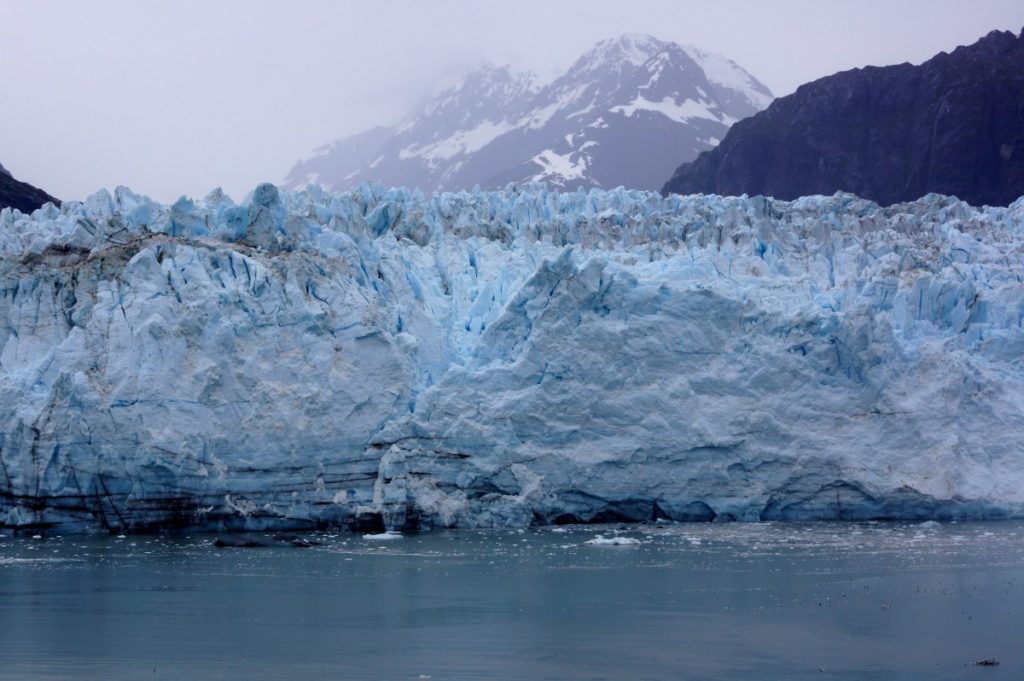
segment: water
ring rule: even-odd
[[[217,549],[209,536],[171,537],[0,539],[0,679],[426,679],[916,679],[1024,679],[1024,522],[947,524],[752,524],[550,528],[517,532],[435,532],[379,542],[348,534],[306,534],[324,545],[312,548]],[[585,544],[597,535],[636,538],[638,545],[614,546]],[[997,658],[998,668],[973,666],[983,658]]]

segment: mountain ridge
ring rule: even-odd
[[[787,200],[806,195],[850,192],[885,205],[911,200],[930,193],[952,194],[973,204],[1008,205],[1024,192],[1024,35],[995,30],[973,44],[941,52],[917,66],[908,63],[852,69],[801,85],[793,94],[775,100],[768,108],[733,127],[719,146],[679,166],[661,190],[668,193],[764,194]]]
[[[0,163],[0,209],[8,207],[14,208],[25,213],[29,213],[47,203],[53,203],[60,206],[60,201],[46,192],[32,185],[17,179]]]
[[[546,181],[562,188],[627,186],[657,190],[680,156],[693,156],[716,143],[732,123],[759,110],[771,100],[771,91],[728,58],[643,35],[628,34],[600,42],[580,56],[569,69],[548,83],[538,84],[532,74],[486,64],[466,74],[464,79],[418,108],[398,126],[377,130],[376,149],[351,149],[367,139],[363,133],[322,146],[317,153],[296,163],[283,184],[291,190],[318,183],[332,190],[348,189],[366,181],[417,187],[427,192],[480,186],[496,188],[509,182]]]

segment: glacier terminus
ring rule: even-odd
[[[498,190],[435,194],[365,185],[344,193],[259,186],[239,204],[218,192],[164,206],[123,188],[27,213],[0,211],[0,527],[78,532],[172,528],[249,529],[338,525],[377,531],[435,527],[490,527],[590,521],[983,518],[1021,516],[1024,505],[1024,198],[1006,208],[975,207],[939,194],[885,208],[847,194],[778,201],[761,197],[680,196],[619,189],[559,192],[530,183]]]

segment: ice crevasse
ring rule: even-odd
[[[558,193],[538,185],[430,196],[369,185],[333,195],[314,187],[292,194],[262,184],[239,204],[218,192],[164,206],[123,188],[32,212],[0,211],[0,526],[70,531],[341,526],[377,528],[521,526],[565,521],[725,520],[1004,517],[1024,511],[1024,199],[1006,208],[977,208],[943,195],[885,208],[845,194],[783,202],[762,197],[670,196],[622,190]]]

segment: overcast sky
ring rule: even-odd
[[[701,0],[555,0],[356,2],[318,0],[244,1],[213,0],[115,1],[0,0],[0,162],[14,174],[62,198],[83,198],[96,189],[124,184],[165,202],[184,194],[200,197],[219,185],[239,200],[260,181],[280,182],[296,159],[316,146],[374,125],[394,123],[440,84],[483,60],[514,64],[550,79],[598,40],[624,33],[646,33],[728,56],[782,96],[800,84],[840,70],[871,64],[919,63],[939,51],[972,42],[993,29],[1020,31],[1024,25],[1024,0]]]

